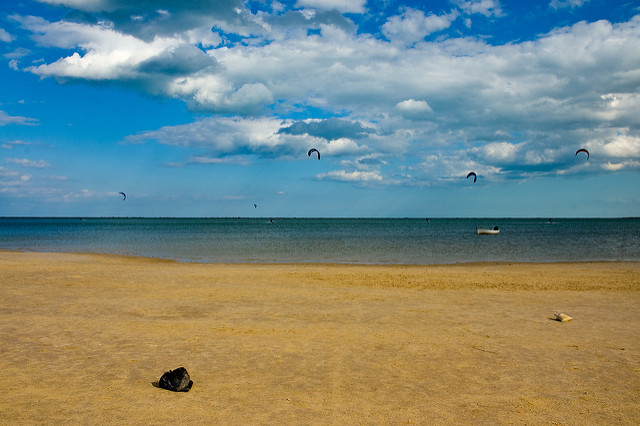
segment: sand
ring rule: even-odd
[[[3,424],[67,423],[96,424],[454,424],[640,424],[640,263],[474,264],[439,266],[373,266],[310,264],[195,264],[108,255],[0,252],[0,418]],[[165,371],[185,366],[195,383],[189,393],[174,393],[153,386]],[[573,321],[555,322],[553,314],[562,312],[573,317]]]

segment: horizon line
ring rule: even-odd
[[[0,216],[0,219],[108,219],[267,219],[345,219],[349,220],[354,219],[409,219],[413,220],[464,219],[539,219],[543,220],[580,219],[622,219],[635,220],[640,219],[640,216],[433,216],[429,217],[425,216]]]

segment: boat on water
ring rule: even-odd
[[[477,234],[480,235],[494,235],[499,234],[500,231],[498,227],[496,225],[495,227],[491,229],[485,228],[476,228]]]

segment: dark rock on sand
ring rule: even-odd
[[[163,374],[158,383],[158,387],[165,389],[176,392],[187,392],[192,387],[193,383],[187,371],[184,367],[180,367],[180,368],[166,372]]]

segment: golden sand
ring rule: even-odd
[[[63,423],[86,424],[478,424],[640,424],[640,263],[476,264],[441,266],[367,266],[311,264],[258,265],[194,264],[107,255],[0,252],[0,419],[3,424]],[[166,370],[185,366],[195,384],[189,393],[174,393],[152,386]],[[570,322],[555,321],[558,311],[574,317]]]

